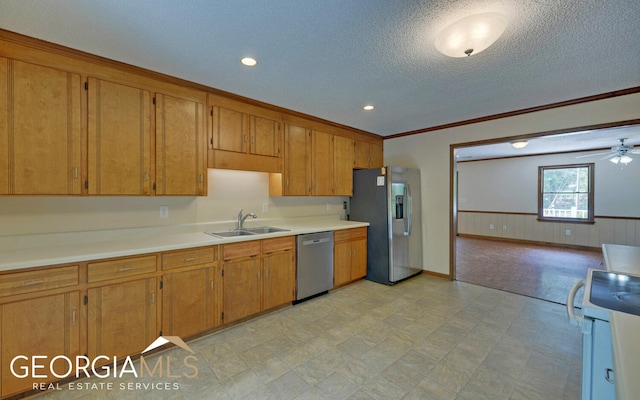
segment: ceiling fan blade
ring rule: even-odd
[[[618,155],[617,153],[612,153],[608,155],[599,159],[599,160],[603,160],[607,159],[612,158]]]
[[[606,154],[610,154],[610,152],[603,152],[599,153],[592,154],[586,155],[578,156],[575,158],[584,158],[597,156]]]
[[[635,148],[629,151],[631,153],[636,154],[640,154],[640,147],[636,148]]]

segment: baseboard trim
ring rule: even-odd
[[[453,277],[452,276],[448,274],[444,274],[432,271],[424,270],[423,269],[422,274],[431,276],[443,279],[452,280],[453,280]]]
[[[580,245],[571,244],[548,242],[527,240],[523,239],[509,238],[490,236],[469,234],[464,234],[460,233],[456,236],[460,237],[492,240],[526,244],[532,244],[549,246],[553,247],[568,248],[583,250],[600,250],[602,249],[599,247],[586,246]]]

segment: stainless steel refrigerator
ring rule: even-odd
[[[353,190],[350,206],[350,220],[370,222],[368,233],[367,279],[389,285],[416,274],[422,272],[422,247],[420,174],[420,170],[393,166],[354,171]]]

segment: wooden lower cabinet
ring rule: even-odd
[[[186,338],[206,331],[219,325],[219,319],[216,312],[216,286],[214,280],[216,267],[205,267],[193,270],[164,274],[162,284],[162,334]]]
[[[291,303],[295,298],[295,263],[293,250],[279,253],[263,257],[264,280],[263,285],[263,308],[264,310],[276,307],[284,304]]]
[[[222,255],[226,259],[223,265],[223,303],[224,323],[232,322],[258,313],[262,311],[290,303],[295,299],[295,236],[284,237],[231,244],[222,246]]]
[[[355,228],[335,232],[334,237],[334,287],[338,287],[366,276],[367,272],[367,228]]]
[[[41,297],[0,305],[0,343],[2,380],[0,385],[2,397],[30,390],[33,383],[45,383],[58,380],[54,377],[36,379],[29,376],[25,378],[19,378],[14,376],[9,369],[12,361],[18,355],[25,356],[29,359],[19,358],[14,364],[14,371],[19,375],[31,370],[31,361],[33,356],[44,356],[48,358],[38,360],[38,364],[46,364],[46,368],[38,369],[38,374],[48,374],[48,361],[57,356],[66,356],[72,358],[80,354],[80,296],[78,291]],[[64,367],[60,368],[59,375],[64,373]]]
[[[157,338],[159,332],[156,321],[157,317],[157,288],[156,277],[117,283],[89,289],[87,298],[88,314],[88,356],[92,359],[99,355],[122,358],[128,355],[137,354],[142,351]]]
[[[260,259],[255,258],[253,259],[228,262],[223,265],[223,319],[224,323],[232,322],[261,312],[261,274]]]

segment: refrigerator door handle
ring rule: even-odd
[[[409,236],[411,232],[412,226],[413,211],[411,193],[410,186],[407,182],[405,185],[405,190],[406,192],[405,197],[407,200],[407,213],[405,219],[405,236]]]

